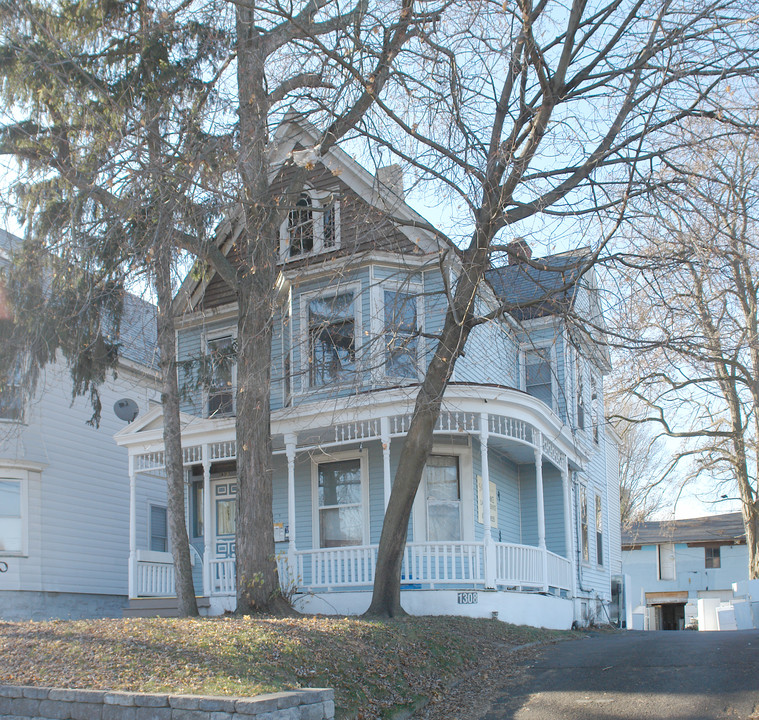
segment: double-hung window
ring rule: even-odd
[[[431,542],[442,541],[456,541],[462,539],[461,513],[461,498],[459,472],[459,460],[457,456],[437,456],[433,455],[428,458],[424,473],[426,497],[427,529],[427,540]]]
[[[21,480],[12,478],[0,478],[0,555],[5,553],[12,554],[21,554],[24,548],[23,531],[23,521],[22,484]]]
[[[596,545],[597,565],[601,566],[604,564],[603,559],[603,526],[602,503],[601,495],[595,495],[595,511],[596,533]]]
[[[168,532],[167,509],[165,506],[153,505],[151,503],[150,508],[149,522],[150,528],[150,551],[167,552],[169,547],[168,538]]]
[[[312,254],[331,251],[340,246],[340,205],[335,193],[329,192],[304,191],[299,196],[289,214],[280,234],[283,259],[293,259]]]
[[[413,294],[384,290],[384,321],[385,361],[386,375],[394,377],[409,378],[418,378],[418,372],[417,297]]]
[[[332,384],[348,378],[356,369],[355,309],[353,292],[347,292],[329,297],[320,297],[310,300],[307,305],[310,371],[310,386],[317,387]]]
[[[576,364],[576,411],[577,425],[578,429],[585,429],[585,402],[584,379],[584,368],[580,359],[578,357]]]
[[[234,409],[236,374],[236,345],[234,336],[231,332],[207,338],[206,343],[209,375],[208,386],[208,417],[220,417],[234,415]]]
[[[591,393],[591,420],[593,439],[595,443],[599,443],[599,412],[598,383],[595,376],[591,375],[590,383]]]
[[[16,364],[10,371],[8,377],[4,379],[0,377],[0,420],[5,420],[18,421],[22,419],[23,413],[23,397],[21,381],[21,369],[20,364]]]
[[[317,490],[319,547],[323,548],[362,545],[364,538],[362,473],[360,457],[341,461],[318,463],[317,468]]]
[[[551,348],[536,348],[525,351],[524,356],[524,369],[525,391],[530,395],[544,402],[550,407],[554,408],[553,395],[553,370],[551,360]]]
[[[580,487],[580,517],[581,539],[582,561],[588,563],[589,561],[589,540],[588,517],[588,510],[587,493],[585,487]]]
[[[717,545],[713,546],[707,546],[704,548],[705,552],[705,569],[716,569],[721,567],[721,563],[720,546]]]
[[[299,196],[294,209],[290,211],[288,219],[289,249],[289,255],[293,257],[312,252],[314,248],[314,220],[311,196],[304,192]]]

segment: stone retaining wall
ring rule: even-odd
[[[118,692],[112,691],[79,690],[0,685],[0,717],[22,720],[158,720],[334,720],[334,691],[330,689],[305,689],[246,698]]]

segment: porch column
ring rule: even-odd
[[[128,573],[128,594],[130,599],[137,597],[137,570],[136,547],[136,475],[134,469],[134,456],[130,453],[128,459],[130,489],[129,520],[129,550]]]
[[[570,563],[572,570],[572,588],[570,588],[574,596],[574,578],[576,574],[574,570],[573,536],[572,527],[570,489],[568,463],[565,457],[561,471],[563,496],[564,514],[565,548],[565,554]]]
[[[380,417],[380,437],[382,445],[383,455],[383,472],[384,494],[384,508],[387,509],[391,492],[391,484],[390,453],[390,425],[388,416]]]
[[[481,486],[478,490],[481,494],[483,513],[484,557],[484,576],[486,588],[496,588],[496,548],[492,537],[489,470],[488,446],[489,434],[489,417],[487,413],[480,413],[481,477]]]
[[[211,559],[213,554],[212,537],[212,522],[211,511],[212,505],[210,481],[210,470],[211,466],[209,446],[205,443],[202,448],[203,486],[203,518],[204,540],[203,575],[202,579],[203,587],[203,596],[209,597],[212,589],[211,574]]]
[[[288,559],[288,568],[290,575],[288,582],[296,577],[296,518],[295,495],[295,463],[297,439],[296,434],[288,433],[284,437],[287,462],[288,492],[288,522],[289,542],[287,555]]]
[[[541,550],[543,558],[542,562],[543,570],[543,590],[548,591],[547,562],[547,554],[545,524],[545,516],[542,467],[542,437],[540,433],[536,433],[535,463],[536,467],[537,520],[538,524],[538,543]]]

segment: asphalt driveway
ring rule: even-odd
[[[483,720],[554,720],[645,719],[710,720],[714,718],[751,719],[759,720],[759,631],[717,632],[629,632],[599,633],[588,639],[558,643],[546,649],[525,669],[516,683],[512,682],[498,694]]]

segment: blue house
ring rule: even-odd
[[[596,331],[602,323],[592,272],[583,272],[584,251],[535,259],[521,239],[511,245],[508,265],[491,269],[478,299],[478,314],[498,316],[476,327],[448,388],[434,436],[434,447],[414,506],[403,563],[402,604],[410,613],[465,614],[556,628],[603,618],[611,598],[611,577],[620,572],[619,495],[616,446],[604,425],[603,376],[610,364]],[[405,203],[399,168],[382,168],[374,177],[338,148],[318,160],[280,232],[280,276],[272,358],[273,513],[281,577],[301,610],[329,613],[360,613],[368,607],[383,517],[419,385],[443,320],[459,264],[453,248]],[[188,276],[177,297],[177,347],[185,393],[182,418],[188,522],[198,592],[207,599],[211,614],[235,608],[235,367],[230,358],[238,326],[234,294],[218,275]],[[117,443],[128,448],[131,480],[130,595],[134,609],[173,592],[173,570],[167,548],[150,547],[143,492],[163,476],[162,413],[158,407],[116,435]],[[287,157],[316,142],[307,129],[290,126],[278,134],[272,153],[273,173]],[[230,218],[219,230],[218,245],[233,260],[241,224]],[[576,316],[587,319],[587,328],[577,328]]]

